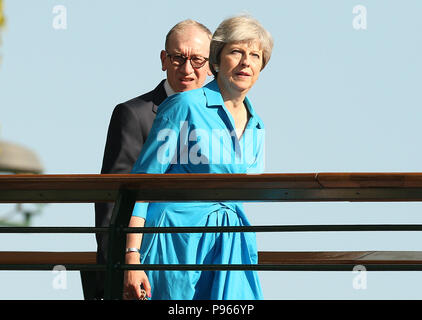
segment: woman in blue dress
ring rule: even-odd
[[[261,71],[269,61],[273,45],[272,37],[256,19],[243,15],[224,20],[214,33],[210,47],[209,67],[216,78],[202,88],[176,94],[167,98],[159,107],[152,129],[131,173],[231,173],[259,173],[263,171],[264,159],[264,126],[246,95],[258,78]],[[126,264],[258,264],[255,233],[187,233],[127,234]],[[141,284],[151,299],[181,300],[202,299],[214,300],[225,299],[263,299],[262,291],[256,271],[193,271],[131,270],[125,272],[124,299],[141,299]],[[157,203],[137,202],[130,221],[129,227],[220,226],[239,226],[250,225],[242,205],[237,202],[195,202]],[[174,66],[192,63],[190,53],[175,55],[168,53]]]

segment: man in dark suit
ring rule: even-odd
[[[166,36],[165,49],[161,51],[160,56],[163,71],[166,71],[166,79],[162,80],[154,90],[130,100],[116,106],[112,114],[108,130],[101,172],[103,174],[129,174],[138,156],[151,128],[160,104],[170,95],[175,93],[194,89],[202,87],[207,77],[211,73],[208,65],[209,47],[212,34],[204,25],[192,20],[185,20],[175,25]],[[84,299],[102,299],[104,295],[105,272],[84,272],[81,275],[84,294]],[[109,225],[114,203],[95,203],[95,227],[105,227]],[[107,234],[97,234],[97,262],[103,264],[107,262],[108,239]]]

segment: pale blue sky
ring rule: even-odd
[[[422,70],[420,33],[422,29],[420,1],[351,0],[227,1],[200,2],[196,1],[24,0],[4,0],[7,26],[2,36],[0,75],[0,139],[25,145],[37,152],[48,174],[96,173],[100,171],[106,134],[111,112],[116,104],[151,90],[165,76],[160,67],[159,52],[163,48],[165,34],[175,23],[187,18],[193,18],[205,24],[213,31],[223,19],[234,14],[245,12],[252,14],[272,33],[275,43],[272,57],[249,96],[267,128],[266,172],[422,172],[422,152],[419,146],[422,99],[420,91]],[[372,272],[367,275],[367,290],[356,290],[352,288],[353,272],[278,272],[260,272],[265,298],[273,299],[421,299],[422,272]],[[270,224],[422,223],[422,203],[261,203],[245,205],[251,222],[256,225]],[[275,233],[258,234],[258,250],[422,250],[422,235],[418,232]],[[52,282],[55,275],[50,272],[22,272],[0,271],[0,299],[82,299],[82,291],[78,272],[68,272],[67,290],[53,289]],[[0,250],[96,250],[94,235],[0,235]],[[93,204],[51,204],[33,221],[36,226],[94,226]],[[67,30],[55,30],[52,26],[55,5],[64,5],[67,10]],[[353,7],[363,4],[367,10],[367,30],[353,29]]]

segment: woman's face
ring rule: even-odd
[[[262,67],[262,60],[263,53],[260,47],[260,42],[256,40],[249,42],[245,42],[229,43],[224,46],[221,52],[219,70],[217,78],[218,82],[222,85],[224,89],[234,93],[235,92],[246,93],[254,84],[258,78]]]

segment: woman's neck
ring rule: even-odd
[[[217,78],[217,82],[219,86],[220,92],[221,94],[226,107],[231,110],[239,111],[240,109],[244,108],[244,104],[243,103],[246,96],[246,92],[242,92],[226,86]]]

